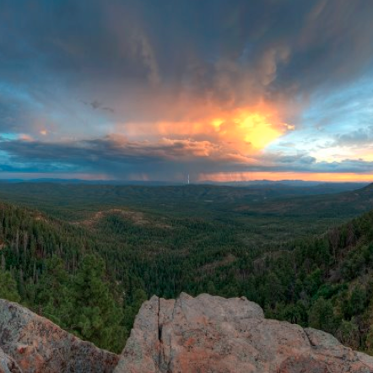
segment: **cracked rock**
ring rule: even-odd
[[[135,324],[117,367],[114,373],[195,373],[199,372],[232,373],[367,373],[373,372],[373,357],[356,352],[342,345],[332,335],[310,328],[304,329],[297,325],[264,318],[263,311],[258,305],[243,298],[224,299],[220,297],[203,294],[195,298],[183,293],[175,300],[165,300],[154,296],[143,305],[136,319]]]

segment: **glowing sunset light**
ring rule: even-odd
[[[346,173],[323,173],[279,172],[241,172],[233,173],[229,172],[227,173],[201,174],[198,181],[203,182],[232,182],[239,181],[241,182],[259,180],[269,180],[273,181],[290,180],[317,181],[328,182],[373,182],[373,173],[366,174]]]
[[[277,111],[261,104],[251,108],[240,108],[226,111],[220,110],[218,117],[212,117],[208,114],[205,116],[201,115],[196,119],[173,121],[160,121],[155,123],[139,122],[129,123],[118,126],[118,133],[123,133],[125,136],[134,141],[152,139],[153,141],[167,138],[181,140],[191,139],[206,140],[211,141],[217,145],[221,145],[228,149],[234,150],[245,154],[250,153],[256,153],[263,149],[288,131],[294,129],[294,127],[285,123],[281,120],[280,115]]]
[[[211,123],[216,129],[218,132],[220,129],[221,124],[225,123],[224,122],[224,120],[222,119],[214,119]]]
[[[271,124],[266,116],[259,114],[251,114],[247,115],[243,112],[239,117],[234,119],[239,125],[243,132],[247,134],[243,139],[254,147],[259,149],[263,148],[276,139],[283,133]]]
[[[294,126],[283,123],[279,118],[279,115],[273,110],[261,107],[259,110],[255,109],[237,109],[232,113],[227,113],[225,119],[219,118],[213,119],[210,123],[223,140],[233,142],[237,144],[241,143],[241,147],[236,150],[247,151],[247,145],[252,148],[253,152],[263,149],[286,132],[288,130],[293,130]]]

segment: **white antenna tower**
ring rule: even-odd
[[[190,177],[188,173],[187,183],[189,186],[190,182]]]

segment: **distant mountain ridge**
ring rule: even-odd
[[[336,189],[339,185],[341,189],[349,190],[362,188],[368,184],[367,182],[333,182],[315,181],[293,180],[289,179],[277,180],[276,181],[263,179],[264,180],[238,181],[227,182],[209,181],[192,181],[189,185],[211,185],[220,186],[243,187],[264,187],[271,186],[302,187],[328,187]],[[0,184],[4,183],[42,183],[65,184],[101,185],[125,185],[160,186],[179,186],[188,185],[187,180],[183,181],[141,180],[108,180],[92,179],[93,180],[72,178],[70,179],[48,178],[37,178],[33,179],[0,179]]]

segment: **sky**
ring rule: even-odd
[[[45,0],[0,0],[0,178],[74,178],[99,180],[186,181],[188,173],[192,182],[300,179],[327,181],[373,181],[373,1],[366,0]]]

